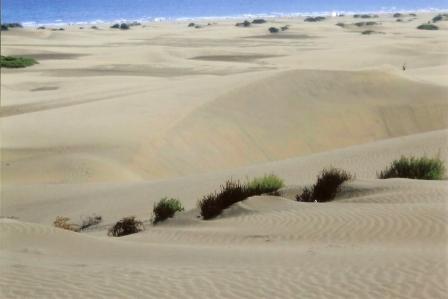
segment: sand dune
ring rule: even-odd
[[[447,128],[448,105],[446,100],[447,88],[412,81],[395,74],[382,71],[370,71],[354,72],[301,70],[284,72],[255,82],[234,90],[193,112],[185,118],[149,151],[155,151],[150,155],[142,153],[136,157],[142,157],[148,162],[154,176],[180,174],[235,167],[247,164],[278,160],[381,139]],[[138,163],[145,163],[140,158]],[[149,147],[144,147],[146,153]]]
[[[1,115],[0,298],[401,298],[446,298],[448,293],[447,232],[448,185],[445,181],[422,181],[402,179],[378,180],[376,174],[402,155],[437,156],[448,162],[448,72],[446,23],[438,32],[415,30],[416,26],[432,18],[433,14],[420,13],[416,20],[399,23],[389,15],[381,15],[375,29],[385,34],[361,35],[359,31],[335,26],[337,22],[354,23],[353,16],[331,18],[319,23],[305,23],[302,18],[271,18],[267,24],[238,29],[233,19],[196,29],[183,22],[150,23],[127,31],[113,30],[102,24],[98,31],[69,26],[63,31],[20,29],[2,32],[2,55],[25,55],[37,57],[41,63],[30,68],[14,70],[1,69]],[[273,172],[285,180],[286,187],[280,190],[280,196],[256,196],[234,205],[210,222],[198,219],[197,201],[230,178],[241,180]],[[355,175],[332,203],[298,203],[294,199],[324,167],[340,167]],[[149,221],[154,203],[164,196],[179,198],[187,210],[154,227]],[[120,218],[132,215],[144,221],[145,231],[121,238],[107,237],[107,230]],[[53,227],[56,216],[67,216],[75,223],[92,214],[101,215],[104,222],[79,234]],[[289,31],[275,35],[267,34],[268,27],[290,25]]]

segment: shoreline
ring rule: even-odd
[[[277,12],[254,14],[249,13],[243,14],[226,16],[222,16],[174,17],[155,17],[133,18],[126,18],[110,20],[103,20],[55,22],[16,21],[11,21],[3,22],[3,24],[12,23],[19,23],[28,28],[36,28],[40,26],[68,26],[91,25],[107,25],[117,23],[139,22],[147,24],[156,23],[179,23],[191,21],[228,21],[259,18],[274,19],[276,18],[289,19],[303,18],[309,16],[318,16],[333,17],[352,16],[356,14],[376,14],[380,16],[385,16],[390,14],[399,13],[409,14],[412,13],[428,14],[448,12],[448,7],[446,8],[432,8],[416,9],[402,10],[398,9],[390,10],[368,11],[333,11],[307,12],[275,13]]]

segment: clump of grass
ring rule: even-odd
[[[221,186],[221,190],[217,192],[211,193],[203,197],[198,204],[201,211],[201,216],[206,220],[214,218],[220,214],[225,209],[236,203],[244,200],[252,196],[275,192],[276,191],[283,186],[283,181],[279,178],[271,174],[260,178],[256,178],[247,182],[246,184],[243,184],[239,181],[228,180],[225,184]]]
[[[378,174],[378,178],[382,179],[395,178],[407,178],[411,179],[432,180],[440,180],[444,178],[445,173],[446,169],[443,161],[439,158],[434,158],[422,157],[418,158],[414,157],[408,157],[402,156],[400,159],[393,161],[391,165],[382,171]]]
[[[255,178],[247,182],[246,185],[250,190],[260,190],[264,193],[268,193],[276,191],[284,186],[284,182],[282,179],[277,176],[273,174],[269,174],[262,177]]]
[[[366,22],[358,22],[353,24],[358,27],[369,26],[378,25],[378,23],[373,21],[370,21]]]
[[[435,23],[441,21],[448,20],[448,14],[438,14],[438,15],[432,18],[432,22]]]
[[[97,225],[102,222],[102,216],[94,215],[90,216],[89,216],[82,218],[80,228],[80,230],[84,230],[92,226]]]
[[[78,225],[70,223],[70,218],[61,216],[57,216],[53,224],[55,227],[67,230],[78,232],[80,231],[80,227]]]
[[[378,15],[366,14],[354,14],[353,17],[356,18],[361,18],[365,19],[370,18],[376,18],[380,17]]]
[[[243,21],[245,22],[236,23],[236,25],[234,26],[241,27],[249,27],[251,26],[251,22],[250,22],[247,20]]]
[[[362,32],[362,35],[369,35],[375,33],[375,31],[371,30],[366,30]]]
[[[268,29],[270,33],[274,34],[279,32],[281,31],[277,28],[275,27],[271,27]]]
[[[196,24],[192,22],[188,24],[188,27],[195,27],[196,25]]]
[[[22,68],[26,67],[31,66],[38,63],[35,59],[31,58],[22,57],[6,56],[0,56],[0,66],[6,68]]]
[[[251,22],[254,24],[263,24],[267,22],[265,19],[255,19]]]
[[[347,181],[351,180],[353,176],[347,172],[343,170],[334,168],[325,169],[318,175],[316,183],[310,187],[306,187],[301,194],[296,196],[296,200],[302,202],[327,202],[333,200],[336,196],[339,191],[342,184]]]
[[[433,24],[422,24],[417,27],[417,29],[424,30],[438,30],[439,28],[439,27]]]
[[[395,18],[399,18],[403,17],[403,14],[401,13],[397,13],[393,14],[394,19]]]
[[[281,29],[280,27],[281,31],[285,31],[289,30],[289,25],[284,25],[286,26],[282,26]]]
[[[335,25],[343,28],[346,26],[345,23],[339,22]]]
[[[319,22],[324,20],[327,18],[320,16],[316,16],[318,17],[308,17],[303,20],[306,22]]]
[[[117,222],[114,226],[109,229],[108,234],[110,236],[118,237],[137,233],[143,230],[144,229],[143,224],[143,222],[136,220],[134,216],[129,216],[131,217],[126,217]]]
[[[97,30],[100,29],[96,26],[91,26],[91,29]]]
[[[158,202],[154,204],[153,213],[152,223],[157,225],[157,223],[165,220],[174,216],[176,212],[179,212],[184,211],[184,208],[180,201],[174,198],[170,198],[164,197],[166,198],[163,198]]]
[[[20,23],[3,23],[5,24],[1,24],[1,31],[6,31],[10,29],[8,28],[23,28],[23,25]]]

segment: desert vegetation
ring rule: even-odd
[[[358,27],[369,26],[380,25],[376,22],[372,21],[367,21],[369,22],[358,22],[353,24]]]
[[[152,222],[154,224],[156,224],[174,216],[176,212],[179,212],[184,211],[184,208],[180,201],[174,198],[170,198],[164,197],[166,198],[163,198],[158,202],[154,204]]]
[[[276,27],[271,27],[267,30],[269,30],[269,32],[274,34],[280,32],[280,30]]]
[[[283,186],[283,180],[272,174],[270,175],[266,175],[260,178],[256,178],[244,184],[239,181],[228,180],[225,184],[221,186],[221,190],[204,196],[198,203],[201,213],[202,218],[206,220],[214,218],[222,213],[222,211],[235,203],[242,201],[252,196],[275,192]]]
[[[70,223],[70,218],[61,216],[57,216],[53,224],[55,227],[67,230],[78,232],[80,231],[80,226],[72,223]]]
[[[87,216],[82,218],[80,228],[81,231],[91,227],[97,225],[102,222],[102,216],[94,215],[90,215],[92,216]]]
[[[123,23],[119,24],[117,23],[113,25],[109,28],[115,29],[128,30],[130,29],[130,25],[126,23]]]
[[[22,68],[26,67],[31,66],[38,63],[35,59],[26,57],[5,56],[0,56],[0,66],[3,68]]]
[[[422,30],[438,30],[439,28],[439,27],[433,24],[432,24],[426,23],[428,24],[422,24],[417,27],[417,29]]]
[[[370,18],[377,18],[380,16],[373,14],[354,14],[353,17],[356,18],[361,18],[365,19]]]
[[[247,20],[243,21],[245,22],[236,23],[236,25],[234,26],[241,27],[249,27],[251,26],[251,22],[250,22]]]
[[[322,16],[319,16],[315,17],[307,17],[303,20],[306,22],[319,22],[325,20],[326,18]]]
[[[436,16],[432,18],[432,22],[435,23],[440,21],[444,21],[448,20],[448,14],[446,13],[444,14],[439,14]]]
[[[131,217],[126,217],[120,220],[113,226],[109,229],[108,234],[110,236],[119,237],[123,236],[137,233],[143,230],[144,229],[143,222],[138,220],[136,220],[134,216],[129,216]]]
[[[1,31],[6,31],[10,29],[11,28],[23,28],[23,25],[20,23],[3,23],[5,24],[1,24]]]
[[[300,202],[327,202],[333,200],[336,196],[339,191],[342,184],[347,181],[351,180],[353,176],[347,172],[343,170],[335,168],[331,168],[329,169],[325,169],[318,175],[316,183],[310,187],[305,187],[301,194],[296,196],[296,200]]]
[[[389,167],[382,171],[378,174],[378,178],[382,179],[397,178],[419,179],[422,180],[440,180],[444,178],[446,169],[443,161],[439,157],[434,158],[422,157],[418,158],[413,156],[409,157],[402,156],[400,159],[393,161]]]
[[[265,19],[254,19],[252,22],[252,24],[263,24],[267,22]]]

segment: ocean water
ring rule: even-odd
[[[32,25],[62,23],[85,23],[110,22],[124,20],[130,21],[139,20],[171,20],[187,18],[222,17],[261,16],[321,14],[328,14],[332,12],[386,12],[432,10],[445,10],[448,6],[448,0],[320,0],[176,0],[1,0],[1,13],[2,23],[13,22],[20,22],[26,25]]]

